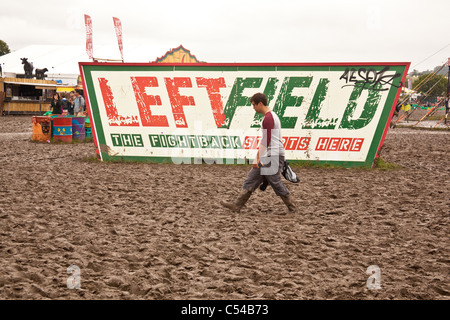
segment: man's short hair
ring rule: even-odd
[[[262,102],[264,106],[267,106],[267,98],[265,94],[263,93],[256,93],[251,97],[250,102],[256,104],[256,105]]]

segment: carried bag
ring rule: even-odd
[[[296,183],[300,182],[300,180],[292,169],[287,161],[284,161],[282,173],[283,177],[287,180],[291,182]]]

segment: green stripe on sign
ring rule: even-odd
[[[166,135],[167,140],[167,144],[169,148],[173,148],[177,147],[177,143],[176,136],[172,135]]]
[[[242,143],[239,136],[215,136],[193,135],[165,135],[149,134],[148,136],[151,147],[158,148],[170,147],[171,148],[195,148],[193,149],[202,148],[225,149],[242,149]],[[114,146],[123,146],[123,139],[120,134],[111,134]],[[135,146],[143,146],[143,142],[140,138],[140,134],[139,137],[133,137],[134,139]]]
[[[217,149],[221,149],[222,147],[221,143],[220,142],[220,138],[219,140],[218,136],[208,136],[209,146],[211,148]]]
[[[161,136],[157,135],[150,134],[149,137],[150,143],[152,147],[161,147],[161,142],[160,137]]]
[[[111,134],[111,138],[113,146],[123,146],[121,136],[120,138],[120,134]]]
[[[178,135],[177,138],[177,143],[178,143],[177,147],[182,148],[189,148],[189,141],[187,137],[188,136],[182,135]]]
[[[188,136],[189,142],[191,148],[199,148],[199,144],[197,140],[197,136],[193,135],[189,135],[191,136]]]

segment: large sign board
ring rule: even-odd
[[[80,63],[91,124],[98,155],[103,160],[121,160],[187,163],[244,163],[254,158],[261,138],[261,115],[256,113],[251,106],[250,97],[256,92],[264,92],[268,98],[268,105],[280,118],[286,158],[292,162],[311,161],[349,166],[371,166],[384,139],[410,63],[340,63],[318,64],[178,64]]]

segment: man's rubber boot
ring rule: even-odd
[[[292,201],[290,195],[286,195],[288,196],[280,196],[284,203],[287,207],[290,213],[294,213],[297,212],[297,208],[296,207]]]
[[[233,211],[234,212],[239,212],[245,204],[250,197],[252,193],[252,192],[247,190],[243,190],[240,194],[235,203],[230,203],[222,201],[219,203],[225,207]]]

